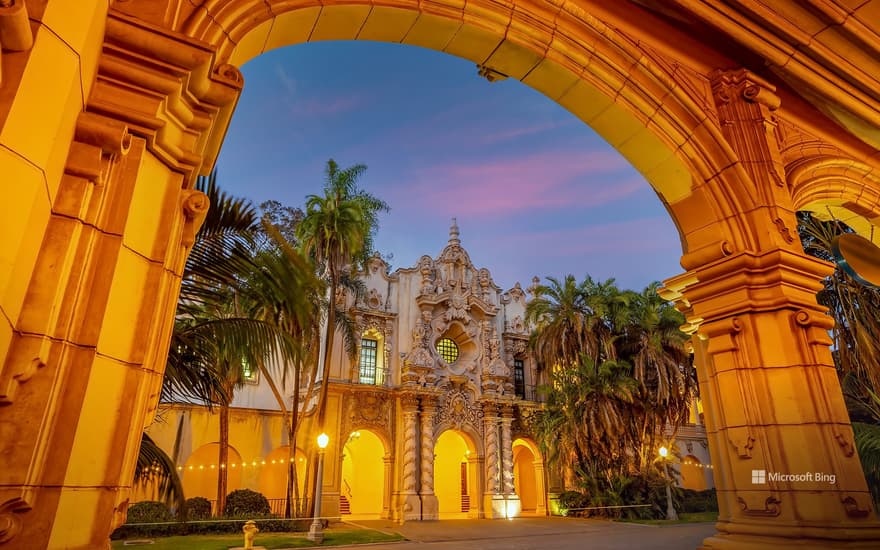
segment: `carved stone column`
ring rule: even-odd
[[[512,425],[514,418],[514,409],[512,405],[507,404],[502,407],[502,413],[500,421],[501,433],[501,490],[504,495],[505,500],[504,509],[504,517],[508,518],[513,517],[518,517],[521,512],[521,501],[515,490],[514,479],[514,470],[512,440]]]
[[[509,495],[515,495],[513,467],[513,455],[511,431],[514,417],[514,411],[512,406],[504,405],[500,422],[501,426],[501,489],[504,494]]]
[[[486,480],[484,498],[484,513],[486,518],[497,518],[504,517],[504,498],[502,494],[501,467],[501,453],[499,437],[499,430],[498,405],[493,402],[483,402],[483,416],[485,444],[485,462]]]
[[[436,410],[437,398],[431,395],[422,395],[421,400],[420,425],[420,450],[421,480],[420,493],[422,501],[422,519],[439,519],[439,503],[434,491],[434,427],[433,423]]]
[[[720,254],[710,257],[684,255],[681,263],[692,271],[666,282],[665,298],[677,298],[697,333],[696,355],[706,430],[711,447],[720,510],[717,535],[706,540],[703,548],[762,549],[796,547],[804,549],[857,548],[876,547],[880,534],[853,441],[853,435],[828,346],[831,321],[814,297],[831,266],[803,254],[796,236],[796,224],[776,145],[774,111],[780,102],[769,85],[747,71],[717,72],[713,84],[723,134],[742,162],[705,185],[716,185],[751,202],[732,214],[741,228],[749,230],[720,248]]]
[[[418,471],[418,427],[417,423],[418,411],[418,396],[411,394],[405,394],[400,397],[403,418],[402,489],[400,495],[400,518],[405,521],[420,518],[421,514],[420,500],[417,493]]]

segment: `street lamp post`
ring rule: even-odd
[[[667,503],[666,520],[679,520],[678,516],[673,504],[671,489],[670,478],[668,471],[669,465],[667,457],[669,452],[665,446],[660,446],[659,451],[662,460],[666,491]]]
[[[324,538],[323,527],[320,517],[321,511],[324,451],[329,442],[329,436],[325,433],[321,433],[317,438],[317,442],[319,451],[316,480],[315,497],[313,515],[313,519],[307,536],[308,540],[321,544]]]

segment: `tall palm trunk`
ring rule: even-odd
[[[228,492],[229,448],[229,417],[230,411],[228,399],[233,395],[234,385],[226,381],[224,390],[226,394],[221,403],[219,409],[219,443],[217,497],[217,515],[223,515],[225,510],[226,498]]]
[[[324,353],[321,376],[321,391],[318,405],[317,428],[319,434],[325,430],[325,425],[326,405],[329,386],[329,376],[331,365],[332,353],[335,337],[336,313],[336,293],[338,285],[337,276],[334,270],[330,277],[330,303],[328,308],[327,325],[325,336],[325,340]]]
[[[321,385],[319,398],[317,406],[317,414],[315,426],[317,434],[313,434],[312,440],[318,434],[325,432],[325,421],[332,353],[335,337],[336,313],[336,292],[338,285],[336,272],[331,267],[330,271],[329,300],[326,331],[324,341],[324,354],[321,373]],[[315,502],[318,484],[323,482],[316,478],[317,466],[310,468],[312,472],[311,482],[310,502]],[[317,464],[318,452],[311,453],[310,462]]]
[[[228,490],[228,471],[229,465],[228,461],[229,449],[229,406],[225,403],[220,406],[219,415],[220,432],[219,439],[219,456],[217,492],[217,514],[221,516],[224,512]]]

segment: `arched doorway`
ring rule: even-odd
[[[521,511],[524,514],[546,515],[546,485],[544,465],[541,454],[533,441],[523,438],[519,438],[513,441],[513,452],[514,484],[515,490],[520,499]]]
[[[442,432],[436,440],[434,447],[434,491],[438,501],[439,519],[460,519],[470,517],[472,508],[476,508],[480,497],[476,485],[476,465],[469,459],[474,450],[473,444],[465,433],[450,429]]]
[[[697,457],[689,454],[683,457],[680,464],[681,486],[682,488],[702,491],[707,489],[706,472],[703,465]]]
[[[218,443],[211,443],[202,446],[192,453],[181,470],[184,493],[187,498],[198,496],[205,497],[215,503],[217,499],[217,491],[218,473],[222,468],[227,470],[227,487],[229,492],[241,488],[243,460],[235,447],[230,446],[228,454],[229,464],[220,464],[218,460],[220,447]]]
[[[0,172],[12,182],[2,262],[2,422],[15,437],[0,437],[0,452],[19,468],[10,473],[2,513],[39,546],[105,544],[104,522],[124,519],[129,481],[144,419],[154,413],[169,328],[182,263],[205,206],[190,190],[195,172],[210,172],[242,82],[235,66],[269,48],[311,40],[354,39],[397,41],[441,50],[473,60],[489,78],[518,78],[568,107],[628,157],[650,179],[681,230],[686,274],[669,281],[667,294],[687,310],[697,332],[696,348],[715,464],[731,474],[719,480],[722,540],[734,545],[774,535],[784,542],[829,532],[821,541],[877,541],[877,527],[828,349],[827,322],[814,298],[827,266],[804,257],[794,240],[794,185],[801,184],[811,207],[829,175],[836,180],[833,202],[855,216],[876,220],[878,183],[849,168],[863,164],[876,174],[876,103],[853,86],[851,57],[800,52],[836,39],[855,54],[862,50],[842,33],[816,33],[806,45],[798,33],[776,31],[821,13],[834,20],[815,29],[866,19],[834,3],[775,11],[769,3],[756,10],[731,4],[717,10],[683,2],[653,10],[650,2],[513,3],[446,5],[406,1],[303,6],[283,0],[112,2],[88,2],[87,7],[51,0],[30,16],[37,35],[3,83]],[[759,459],[768,470],[787,471],[798,465],[792,442],[815,442],[826,452],[814,453],[810,468],[839,473],[836,486],[757,494],[746,471]],[[778,154],[780,147],[795,157],[821,151],[816,165],[804,168]],[[795,408],[789,390],[814,397],[815,410]],[[702,22],[715,29],[705,34],[688,34],[688,25]],[[730,67],[752,67],[764,76]],[[773,372],[751,367],[773,364]]]
[[[340,492],[340,513],[344,518],[348,516],[357,519],[377,519],[382,517],[386,501],[385,488],[385,465],[386,447],[382,439],[370,430],[362,429],[351,432],[343,448],[343,453]]]

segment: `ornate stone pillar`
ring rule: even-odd
[[[500,422],[501,428],[501,491],[507,495],[515,495],[513,467],[512,433],[511,432],[514,415],[513,407],[509,405],[504,405]]]
[[[421,512],[420,500],[417,493],[418,471],[418,427],[417,423],[418,411],[418,397],[413,394],[403,394],[400,399],[402,408],[403,426],[402,489],[400,495],[400,518],[405,521],[420,518]]]
[[[815,299],[832,266],[804,254],[796,234],[796,222],[778,151],[773,111],[780,105],[772,87],[747,71],[716,72],[712,84],[725,139],[742,160],[705,184],[743,200],[742,211],[731,213],[731,226],[717,229],[733,236],[709,256],[700,251],[684,255],[681,264],[691,271],[666,282],[665,297],[676,299],[696,332],[695,349],[706,431],[710,443],[719,503],[718,534],[704,541],[704,548],[770,549],[797,546],[802,549],[867,548],[880,544],[880,534],[853,441],[853,435],[830,352],[828,330],[833,325]]]
[[[500,421],[501,433],[501,489],[504,495],[505,500],[504,509],[504,517],[508,518],[513,517],[518,517],[521,512],[521,504],[519,496],[515,493],[514,476],[513,451],[512,444],[512,425],[514,418],[514,409],[512,405],[507,404],[502,407],[502,413]]]
[[[501,451],[499,437],[499,430],[498,405],[493,402],[483,402],[483,416],[485,444],[485,462],[486,480],[484,496],[484,513],[486,518],[497,518],[504,517],[505,507],[502,491],[501,468]]]
[[[420,427],[420,449],[421,479],[420,491],[422,506],[422,519],[439,519],[439,503],[434,491],[434,416],[436,411],[437,397],[432,395],[421,395]]]

